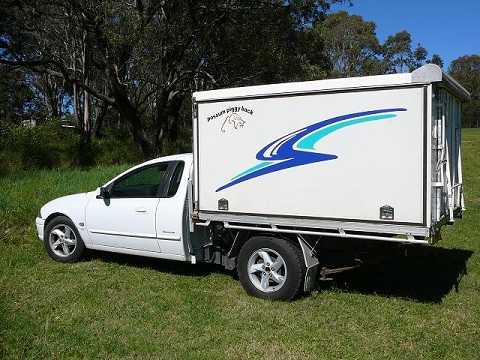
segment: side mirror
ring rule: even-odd
[[[100,187],[99,195],[96,196],[97,199],[106,199],[110,198],[110,194],[107,188],[103,187]]]

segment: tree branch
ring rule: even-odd
[[[51,75],[63,78],[66,82],[74,83],[95,97],[111,105],[115,105],[115,99],[108,96],[85,84],[78,79],[74,78],[70,78],[69,74],[68,69],[58,62],[54,60],[49,59],[39,60],[19,60],[15,61],[0,59],[0,63],[15,67],[26,67],[40,73],[47,73]],[[53,65],[60,68],[60,72],[49,68],[41,69],[37,67],[46,66],[48,65]]]

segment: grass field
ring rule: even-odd
[[[232,274],[214,266],[185,264],[95,252],[82,262],[74,264],[56,263],[48,257],[34,232],[34,219],[40,206],[48,200],[64,194],[91,190],[127,166],[122,166],[88,170],[28,171],[0,179],[0,358],[149,358],[316,359],[320,358],[437,359],[480,359],[480,130],[465,130],[463,138],[464,166],[467,208],[464,219],[444,229],[442,241],[435,246],[411,252],[409,257],[389,260],[382,264],[343,274],[310,295],[289,303],[264,301],[247,296]]]

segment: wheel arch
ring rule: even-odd
[[[67,217],[69,220],[73,222],[73,220],[69,216],[64,213],[60,212],[54,212],[47,216],[47,218],[45,220],[45,228],[47,227],[48,223],[49,223],[55,218],[61,216]]]
[[[259,237],[280,238],[286,240],[290,242],[294,245],[299,247],[300,246],[299,242],[295,236],[290,234],[284,234],[265,231],[265,232],[261,231],[257,232],[246,230],[239,230],[239,239],[233,243],[231,248],[229,251],[228,255],[231,259],[237,257],[241,249],[245,244],[248,241],[252,238]]]

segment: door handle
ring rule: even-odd
[[[135,211],[137,213],[146,213],[147,211],[147,209],[143,208],[136,208]]]

